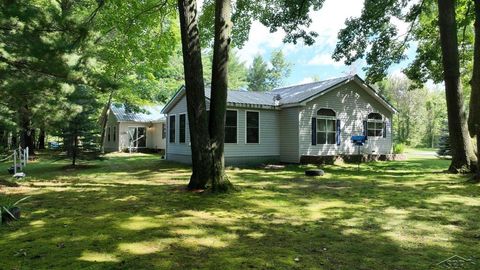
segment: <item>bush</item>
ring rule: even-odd
[[[394,154],[403,154],[405,151],[405,145],[403,144],[395,144],[393,150]]]

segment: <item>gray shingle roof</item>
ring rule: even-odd
[[[275,106],[301,102],[330,88],[351,78],[353,76],[347,76],[316,82],[279,88],[266,92],[240,91],[228,91],[227,99],[228,102],[233,103]],[[205,95],[209,100],[211,96],[210,88],[206,88]],[[280,98],[279,103],[275,104],[275,97],[279,96]]]
[[[280,104],[288,104],[301,102],[326,90],[327,90],[336,85],[352,78],[352,76],[344,76],[346,77],[341,77],[322,81],[286,87],[274,89],[268,94],[279,95],[281,96]]]
[[[121,105],[112,105],[111,110],[114,114],[119,122],[124,122],[128,121],[145,123],[154,122],[158,122],[166,119],[165,115],[161,112],[163,108],[163,105],[145,106],[140,107],[146,112],[126,112],[125,106]]]
[[[227,101],[231,103],[247,104],[260,105],[265,105],[274,106],[274,94],[269,92],[260,92],[246,91],[240,90],[238,91],[228,91],[227,97]],[[209,99],[211,98],[211,89],[206,86],[205,92],[205,96]]]
[[[240,91],[228,91],[227,102],[230,103],[242,105],[265,106],[269,106],[277,108],[283,105],[298,104],[329,90],[343,83],[350,81],[356,81],[364,85],[373,92],[374,96],[379,99],[382,103],[393,111],[397,110],[383,97],[372,88],[366,84],[361,78],[356,75],[351,75],[315,82],[279,88],[266,92]],[[166,104],[166,113],[184,94],[185,88],[181,87],[177,92],[173,98]],[[205,90],[205,95],[208,100],[211,96],[211,89],[207,86]]]

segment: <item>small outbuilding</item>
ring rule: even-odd
[[[109,110],[104,139],[104,148],[106,152],[127,151],[149,151],[147,150],[160,151],[165,150],[166,146],[166,117],[162,112],[163,106],[159,105],[141,107],[139,111],[135,112],[123,105],[112,105]]]

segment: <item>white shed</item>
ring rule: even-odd
[[[105,152],[126,151],[130,149],[135,151],[152,150],[165,150],[166,146],[166,116],[161,112],[164,107],[160,105],[152,106],[143,106],[139,112],[134,112],[130,110],[123,105],[112,105],[109,110],[105,133],[104,144]]]

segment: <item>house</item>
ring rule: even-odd
[[[166,144],[166,118],[162,112],[163,106],[145,106],[141,107],[143,112],[135,112],[131,111],[123,105],[112,105],[109,109],[106,127],[104,141],[104,148],[106,152],[148,150],[165,150]]]
[[[225,164],[257,164],[269,162],[279,162],[296,163],[305,162],[315,157],[356,155],[358,150],[351,140],[352,135],[367,135],[367,143],[360,149],[362,154],[377,155],[392,154],[392,117],[397,110],[357,75],[343,77],[276,89],[266,92],[229,91],[228,96],[225,129]],[[168,123],[166,159],[184,163],[191,163],[189,132],[185,88],[181,87],[162,111],[167,115]],[[206,103],[209,108],[210,90],[206,90]]]

